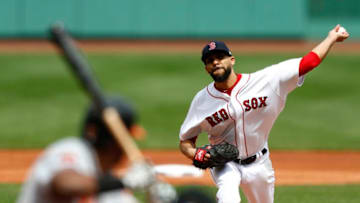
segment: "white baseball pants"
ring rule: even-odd
[[[241,199],[239,191],[239,185],[247,198],[249,203],[273,203],[274,199],[274,189],[275,181],[274,170],[271,161],[269,157],[269,152],[263,156],[259,157],[256,161],[248,165],[240,165],[234,162],[229,162],[223,167],[212,168],[210,171],[213,179],[216,184],[218,188],[216,196],[219,203],[240,203]]]

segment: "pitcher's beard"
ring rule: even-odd
[[[223,82],[228,79],[229,76],[231,72],[231,68],[227,68],[225,69],[224,67],[225,72],[221,75],[216,75],[212,73],[210,74],[214,81],[217,82]]]

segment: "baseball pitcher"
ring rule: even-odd
[[[219,203],[237,203],[241,201],[239,191],[239,185],[250,203],[270,203],[274,201],[274,185],[275,181],[274,170],[269,156],[268,139],[270,131],[275,121],[285,106],[287,95],[295,89],[303,84],[305,75],[320,64],[332,46],[337,42],[341,42],[349,37],[347,31],[338,24],[336,27],[329,31],[328,36],[310,52],[301,58],[290,59],[250,74],[240,73],[235,73],[233,67],[237,61],[223,41],[212,41],[203,48],[202,55],[202,60],[208,73],[214,81],[197,93],[191,104],[186,117],[181,127],[179,136],[180,140],[180,149],[183,154],[193,161],[194,165],[200,168],[210,168],[211,175],[218,188],[216,196]],[[196,147],[196,138],[202,132],[206,132],[210,144],[202,147]]]

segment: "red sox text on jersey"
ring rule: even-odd
[[[260,97],[254,97],[250,99],[245,100],[241,103],[245,106],[245,112],[247,112],[253,109],[261,108],[267,106],[266,101],[268,97],[267,96],[264,96]],[[229,119],[229,116],[227,112],[224,108],[223,108],[218,111],[207,117],[206,118],[206,119],[211,126],[213,127],[220,123],[221,122],[226,120]]]

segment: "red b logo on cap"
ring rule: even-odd
[[[209,50],[214,50],[216,47],[216,43],[214,42],[212,42],[208,44],[209,46]]]

